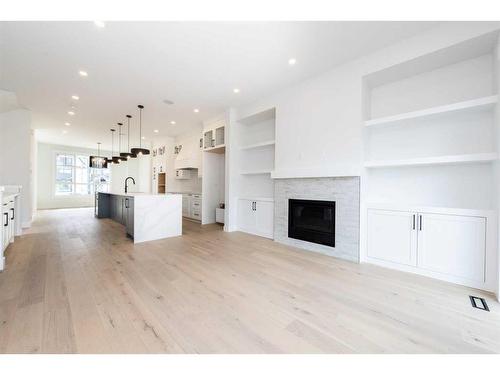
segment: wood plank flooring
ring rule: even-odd
[[[272,241],[238,232],[225,234],[217,225],[202,226],[186,221],[182,237],[134,245],[125,235],[123,227],[107,219],[96,220],[91,209],[40,210],[32,227],[8,248],[6,270],[0,274],[0,353],[481,353],[500,352],[500,305],[489,295],[476,290],[365,264],[356,264],[278,244]],[[469,293],[487,298],[491,313],[472,308],[468,299]]]

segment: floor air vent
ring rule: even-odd
[[[485,299],[483,298],[473,296],[469,296],[471,303],[473,307],[481,310],[490,311],[487,304]]]

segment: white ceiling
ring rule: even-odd
[[[411,36],[437,25],[436,22],[107,22],[104,28],[97,28],[93,22],[0,22],[0,88],[17,93],[19,104],[32,111],[33,127],[37,129],[40,141],[94,148],[97,141],[103,142],[105,149],[110,147],[110,128],[118,122],[124,122],[126,113],[133,115],[132,141],[137,141],[137,104],[144,104],[143,133],[149,141],[155,136],[176,135],[186,132],[228,107],[249,102],[327,70],[335,66]],[[71,117],[67,113],[74,103],[76,115]],[[79,70],[88,71],[88,78],[79,77]],[[288,66],[288,60],[293,57],[298,61],[294,66]],[[71,100],[71,95],[78,95],[81,99],[75,102]],[[173,101],[173,105],[163,104],[164,98]],[[232,88],[238,88],[242,91],[235,95]],[[67,121],[72,122],[70,127],[63,125]],[[200,113],[194,113],[193,108],[199,108]]]

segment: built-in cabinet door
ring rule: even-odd
[[[254,201],[250,200],[243,199],[239,199],[238,202],[237,217],[238,215],[238,228],[243,231],[251,233],[255,233],[256,227],[256,216],[254,210]]]
[[[258,234],[269,238],[273,238],[274,232],[274,203],[265,201],[254,201],[254,210],[256,217],[256,229]]]
[[[124,197],[124,215],[126,230],[127,234],[131,236],[132,238],[134,235],[134,198],[130,197],[126,197],[125,199]]]
[[[416,266],[417,238],[417,213],[410,212],[373,209],[369,209],[367,218],[368,222],[367,247],[368,257],[401,264]]]
[[[419,213],[418,222],[418,266],[424,269],[441,273],[454,277],[471,280],[478,282],[484,282],[485,278],[486,235],[486,219],[482,217],[465,216],[441,214]]]

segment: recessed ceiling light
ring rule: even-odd
[[[75,113],[74,111],[68,111],[68,113],[67,111],[68,115],[72,116],[76,114]]]
[[[63,130],[62,133],[62,134],[66,134],[69,132],[67,130]]]
[[[79,96],[75,95],[73,95],[70,97],[74,100],[79,100]]]
[[[296,60],[295,58],[291,58],[288,60],[288,64],[293,66],[294,65],[295,65],[297,61]]]
[[[199,113],[199,109],[195,108],[193,111],[196,113]]]
[[[85,71],[81,70],[80,72],[79,70],[79,75],[83,77],[87,77],[88,75],[89,74]]]
[[[69,127],[70,125],[71,127],[71,123],[67,122],[65,122],[64,125]]]
[[[166,99],[165,100],[164,98],[163,103],[169,105],[173,105],[174,103],[173,101]]]
[[[102,21],[96,21],[98,20],[94,21],[94,25],[99,28],[103,28],[105,27],[105,23]]]
[[[143,140],[147,138],[144,136],[142,136],[141,139],[143,139]]]
[[[238,88],[234,88],[233,91],[235,93],[239,93],[240,91],[240,89]]]
[[[159,133],[159,131],[160,130],[156,129],[155,128],[154,133]]]
[[[170,124],[175,125],[176,123],[176,121],[170,121]]]

